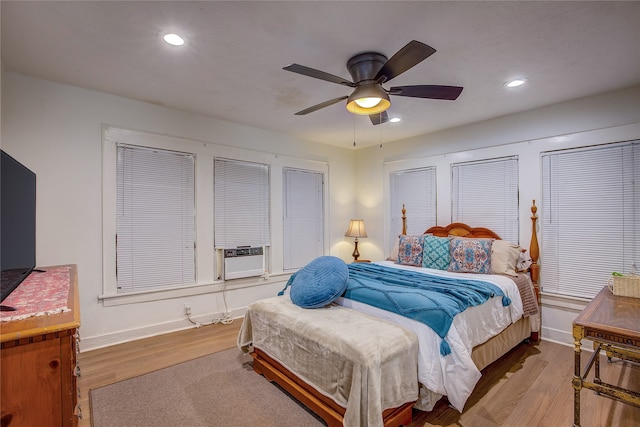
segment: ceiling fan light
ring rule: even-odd
[[[366,97],[364,98],[356,99],[355,102],[358,105],[363,108],[370,108],[374,107],[380,103],[381,102],[381,98],[375,97]]]
[[[378,83],[374,82],[372,83],[360,84],[349,97],[347,101],[347,110],[353,114],[362,115],[368,115],[380,113],[388,109],[391,104],[387,93]]]

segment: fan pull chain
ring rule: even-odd
[[[381,150],[382,146],[382,139],[381,130],[382,130],[380,125],[382,124],[382,112],[380,112],[379,115],[379,120],[380,124],[378,125],[379,127],[379,147]]]
[[[353,118],[353,147],[356,147],[355,132],[355,114],[352,114]]]

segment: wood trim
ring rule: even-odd
[[[329,427],[342,427],[345,409],[331,399],[317,391],[311,386],[300,379],[294,374],[257,347],[251,354],[254,360],[253,367],[255,372],[264,376],[267,380],[275,382],[319,416],[326,422]],[[408,402],[403,405],[383,411],[383,421],[385,427],[396,427],[410,424],[412,419],[412,409],[414,402]]]

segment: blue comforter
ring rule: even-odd
[[[349,278],[344,297],[371,305],[381,309],[393,312],[423,323],[432,328],[442,339],[440,353],[444,356],[452,352],[445,338],[453,321],[454,316],[469,307],[479,305],[496,296],[502,296],[502,305],[507,306],[512,302],[499,287],[491,283],[478,280],[451,278],[407,270],[397,269],[369,263],[354,263],[349,265]]]

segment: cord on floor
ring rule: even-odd
[[[202,323],[192,320],[190,314],[187,315],[187,319],[193,324],[198,328],[202,326],[207,326],[211,325],[220,324],[228,325],[233,323],[233,318],[229,315],[227,303],[226,298],[226,290],[223,290],[222,293],[225,309],[225,311],[222,317],[214,319],[210,322],[206,323]]]
[[[234,318],[230,317],[226,312],[225,315],[222,317],[214,319],[210,322],[203,323],[196,321],[192,320],[190,315],[187,315],[187,319],[197,328],[201,327],[202,326],[206,326],[218,324],[223,324],[227,325],[233,323]]]

